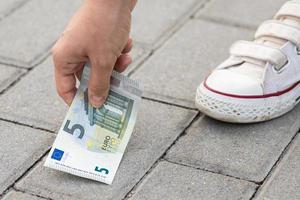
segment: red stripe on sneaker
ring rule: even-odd
[[[205,79],[204,83],[204,87],[213,92],[218,94],[230,97],[237,98],[252,99],[267,98],[271,97],[278,96],[282,95],[290,91],[296,87],[296,86],[300,84],[300,81],[297,82],[288,88],[284,90],[278,92],[262,95],[238,95],[226,93],[215,90],[208,86]]]

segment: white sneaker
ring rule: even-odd
[[[245,41],[239,41],[232,45],[230,52],[231,56],[211,73],[200,85],[197,90],[196,99],[196,105],[199,110],[211,117],[228,122],[246,123],[264,121],[272,119],[282,115],[293,109],[300,101],[300,7],[300,0],[295,0],[285,3],[273,19],[262,23],[255,34],[255,40],[251,42]]]

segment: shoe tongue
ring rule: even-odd
[[[246,75],[250,77],[250,76],[256,79],[261,80],[263,79],[264,69],[265,71],[264,66],[257,64],[257,62],[253,61],[254,62],[249,61],[250,62],[246,61],[248,62],[245,62],[240,65],[229,68],[229,70],[231,70],[237,73]],[[270,36],[271,37],[266,37],[258,39],[255,40],[255,42],[269,46],[275,48],[280,48],[288,41],[281,39],[280,39]],[[298,28],[300,31],[300,20],[299,18],[289,17],[285,17],[281,19],[278,19],[283,23]]]

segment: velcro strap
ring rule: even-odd
[[[300,18],[300,2],[299,0],[295,0],[293,1],[289,1],[282,6],[280,10],[279,10],[275,16],[275,19],[279,19],[283,17],[290,16]]]
[[[260,26],[256,32],[255,37],[256,39],[267,36],[272,37],[274,37],[290,41],[299,47],[300,47],[300,30],[290,25],[286,24],[284,24],[281,22],[273,20],[269,20],[260,25]]]
[[[259,60],[266,62],[268,62],[273,65],[274,65],[276,69],[280,69],[283,65],[284,66],[287,61],[287,58],[283,52],[279,49],[270,47],[253,42],[245,41],[238,41],[231,46],[230,51],[231,55],[243,57],[247,57]]]

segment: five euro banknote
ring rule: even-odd
[[[137,111],[141,100],[142,91],[138,83],[116,72],[112,73],[110,90],[106,101],[102,107],[96,109],[89,104],[88,93],[88,80],[90,68],[87,64],[84,69],[78,90],[61,127],[51,150],[44,165],[48,167],[79,176],[110,184],[111,184],[118,168],[131,135],[134,127],[137,115]]]

